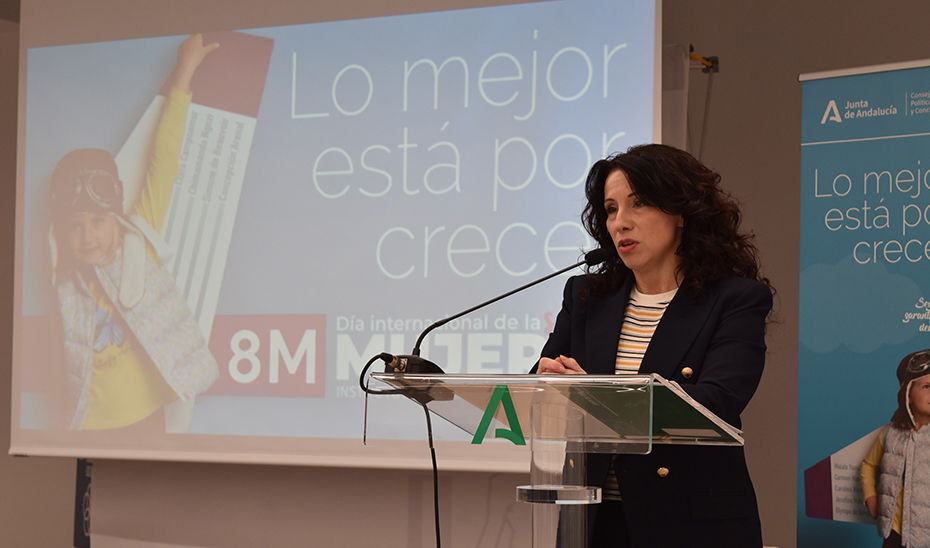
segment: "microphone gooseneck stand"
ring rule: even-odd
[[[380,358],[385,364],[385,372],[420,374],[444,374],[443,370],[433,362],[420,357],[420,348],[425,336],[433,330],[453,320],[480,309],[582,265],[594,266],[608,259],[613,250],[598,248],[585,254],[584,260],[550,274],[449,317],[438,321],[430,325],[420,334],[410,355],[394,355],[387,353],[382,353],[370,358],[359,375],[359,386],[365,394],[365,410],[363,442],[367,443],[367,411],[369,394],[380,395],[391,395],[404,394],[415,400],[424,410],[426,417],[428,439],[432,462],[433,474],[434,513],[436,540],[436,548],[441,548],[438,490],[438,469],[432,433],[430,414],[427,405],[434,398],[425,392],[414,395],[407,390],[395,389],[372,390],[368,387],[366,375],[373,363]]]

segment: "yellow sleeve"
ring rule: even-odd
[[[860,467],[860,476],[863,489],[863,503],[869,498],[877,495],[877,480],[884,451],[883,437],[885,432],[884,427],[879,433],[862,463]]]
[[[146,181],[132,212],[141,217],[157,232],[161,232],[165,216],[171,200],[174,184],[178,173],[179,159],[185,129],[188,107],[191,101],[191,94],[172,89],[155,132],[152,150],[146,172]]]

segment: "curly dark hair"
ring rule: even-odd
[[[626,153],[616,154],[595,163],[588,174],[585,188],[587,203],[581,216],[584,227],[602,248],[614,250],[609,259],[588,274],[594,279],[589,296],[609,291],[622,285],[629,271],[620,258],[613,240],[607,229],[607,213],[605,209],[605,182],[609,175],[619,169],[625,174],[638,199],[669,214],[681,216],[684,220],[681,244],[676,252],[681,258],[679,270],[683,277],[682,285],[699,297],[704,296],[709,285],[723,278],[732,276],[750,278],[771,285],[761,274],[757,249],[753,243],[753,234],[740,232],[741,215],[738,201],[718,186],[722,177],[686,152],[666,145],[648,144],[630,147]]]

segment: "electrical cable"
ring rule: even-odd
[[[439,515],[438,468],[432,433],[431,420],[427,403],[436,397],[427,390],[420,392],[400,389],[373,390],[368,387],[366,374],[374,362],[379,359],[384,361],[387,369],[403,374],[413,372],[430,374],[442,372],[441,368],[431,362],[420,357],[420,346],[425,336],[431,331],[450,321],[498,301],[511,295],[585,264],[589,267],[602,263],[610,257],[611,251],[601,248],[597,248],[585,254],[584,260],[487,301],[455,315],[436,322],[425,329],[420,335],[411,355],[394,355],[387,353],[378,354],[368,361],[359,375],[359,386],[365,394],[365,405],[363,443],[367,444],[368,397],[370,394],[381,395],[406,395],[421,405],[426,415],[428,439],[432,462],[433,475],[434,515],[437,548],[441,546]]]
[[[712,90],[713,78],[714,73],[719,71],[719,59],[715,56],[708,57],[706,58],[694,52],[693,44],[689,47],[690,55],[690,60],[701,65],[699,68],[708,75],[703,116],[701,127],[701,134],[699,148],[696,156],[699,161],[703,161],[703,155],[707,132]],[[687,111],[687,119],[686,117],[687,130],[688,148],[693,150],[693,138],[691,134],[691,130],[690,107]]]
[[[406,394],[407,391],[397,389],[379,390],[373,390],[367,387],[364,381],[366,380],[365,374],[374,362],[379,359],[388,362],[392,360],[394,356],[388,353],[382,353],[373,357],[367,362],[359,376],[359,384],[361,389],[366,395],[366,409],[367,407],[367,395],[370,394],[380,395],[399,394]]]
[[[371,358],[364,367],[359,377],[359,384],[361,389],[365,394],[363,428],[363,445],[367,445],[367,429],[368,407],[368,398],[369,394],[382,395],[399,395],[407,393],[400,389],[381,390],[372,390],[365,384],[370,378],[366,378],[365,374],[374,362],[379,359],[386,361],[390,361],[393,356],[387,353],[382,353]]]
[[[438,478],[438,467],[432,432],[430,413],[425,403],[419,403],[425,412],[429,447],[431,456],[433,479],[434,521],[436,540],[436,548],[441,548]],[[406,394],[405,390],[394,389],[386,390],[371,390],[364,382],[366,372],[376,360],[381,359],[386,362],[391,360],[393,356],[386,353],[382,353],[373,357],[367,362],[360,375],[359,380],[360,387],[365,393],[364,431],[363,436],[363,443],[367,443],[367,418],[368,394],[382,395],[389,394],[395,395]]]
[[[704,113],[702,123],[702,131],[700,145],[697,157],[699,161],[703,161],[704,145],[705,145],[707,130],[709,124],[708,122],[711,99],[712,85],[714,72],[708,72],[707,89],[705,99]]]
[[[439,503],[438,478],[438,469],[435,449],[433,444],[433,440],[430,415],[429,411],[425,404],[421,404],[425,412],[426,418],[429,446],[432,460],[433,482],[434,516],[436,543],[436,548],[441,548],[440,524]]]

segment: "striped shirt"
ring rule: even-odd
[[[619,340],[615,368],[615,373],[620,374],[624,373],[631,374],[637,373],[652,336],[670,302],[677,292],[677,288],[671,291],[659,294],[649,295],[642,294],[634,287],[631,291],[628,304],[625,311]]]
[[[641,294],[635,287],[631,291],[629,301],[625,311],[618,346],[615,369],[615,374],[634,374],[638,373],[643,357],[654,333],[670,302],[677,292],[677,288],[668,292],[652,295]],[[602,500],[622,500],[615,473],[612,466],[602,489]]]

